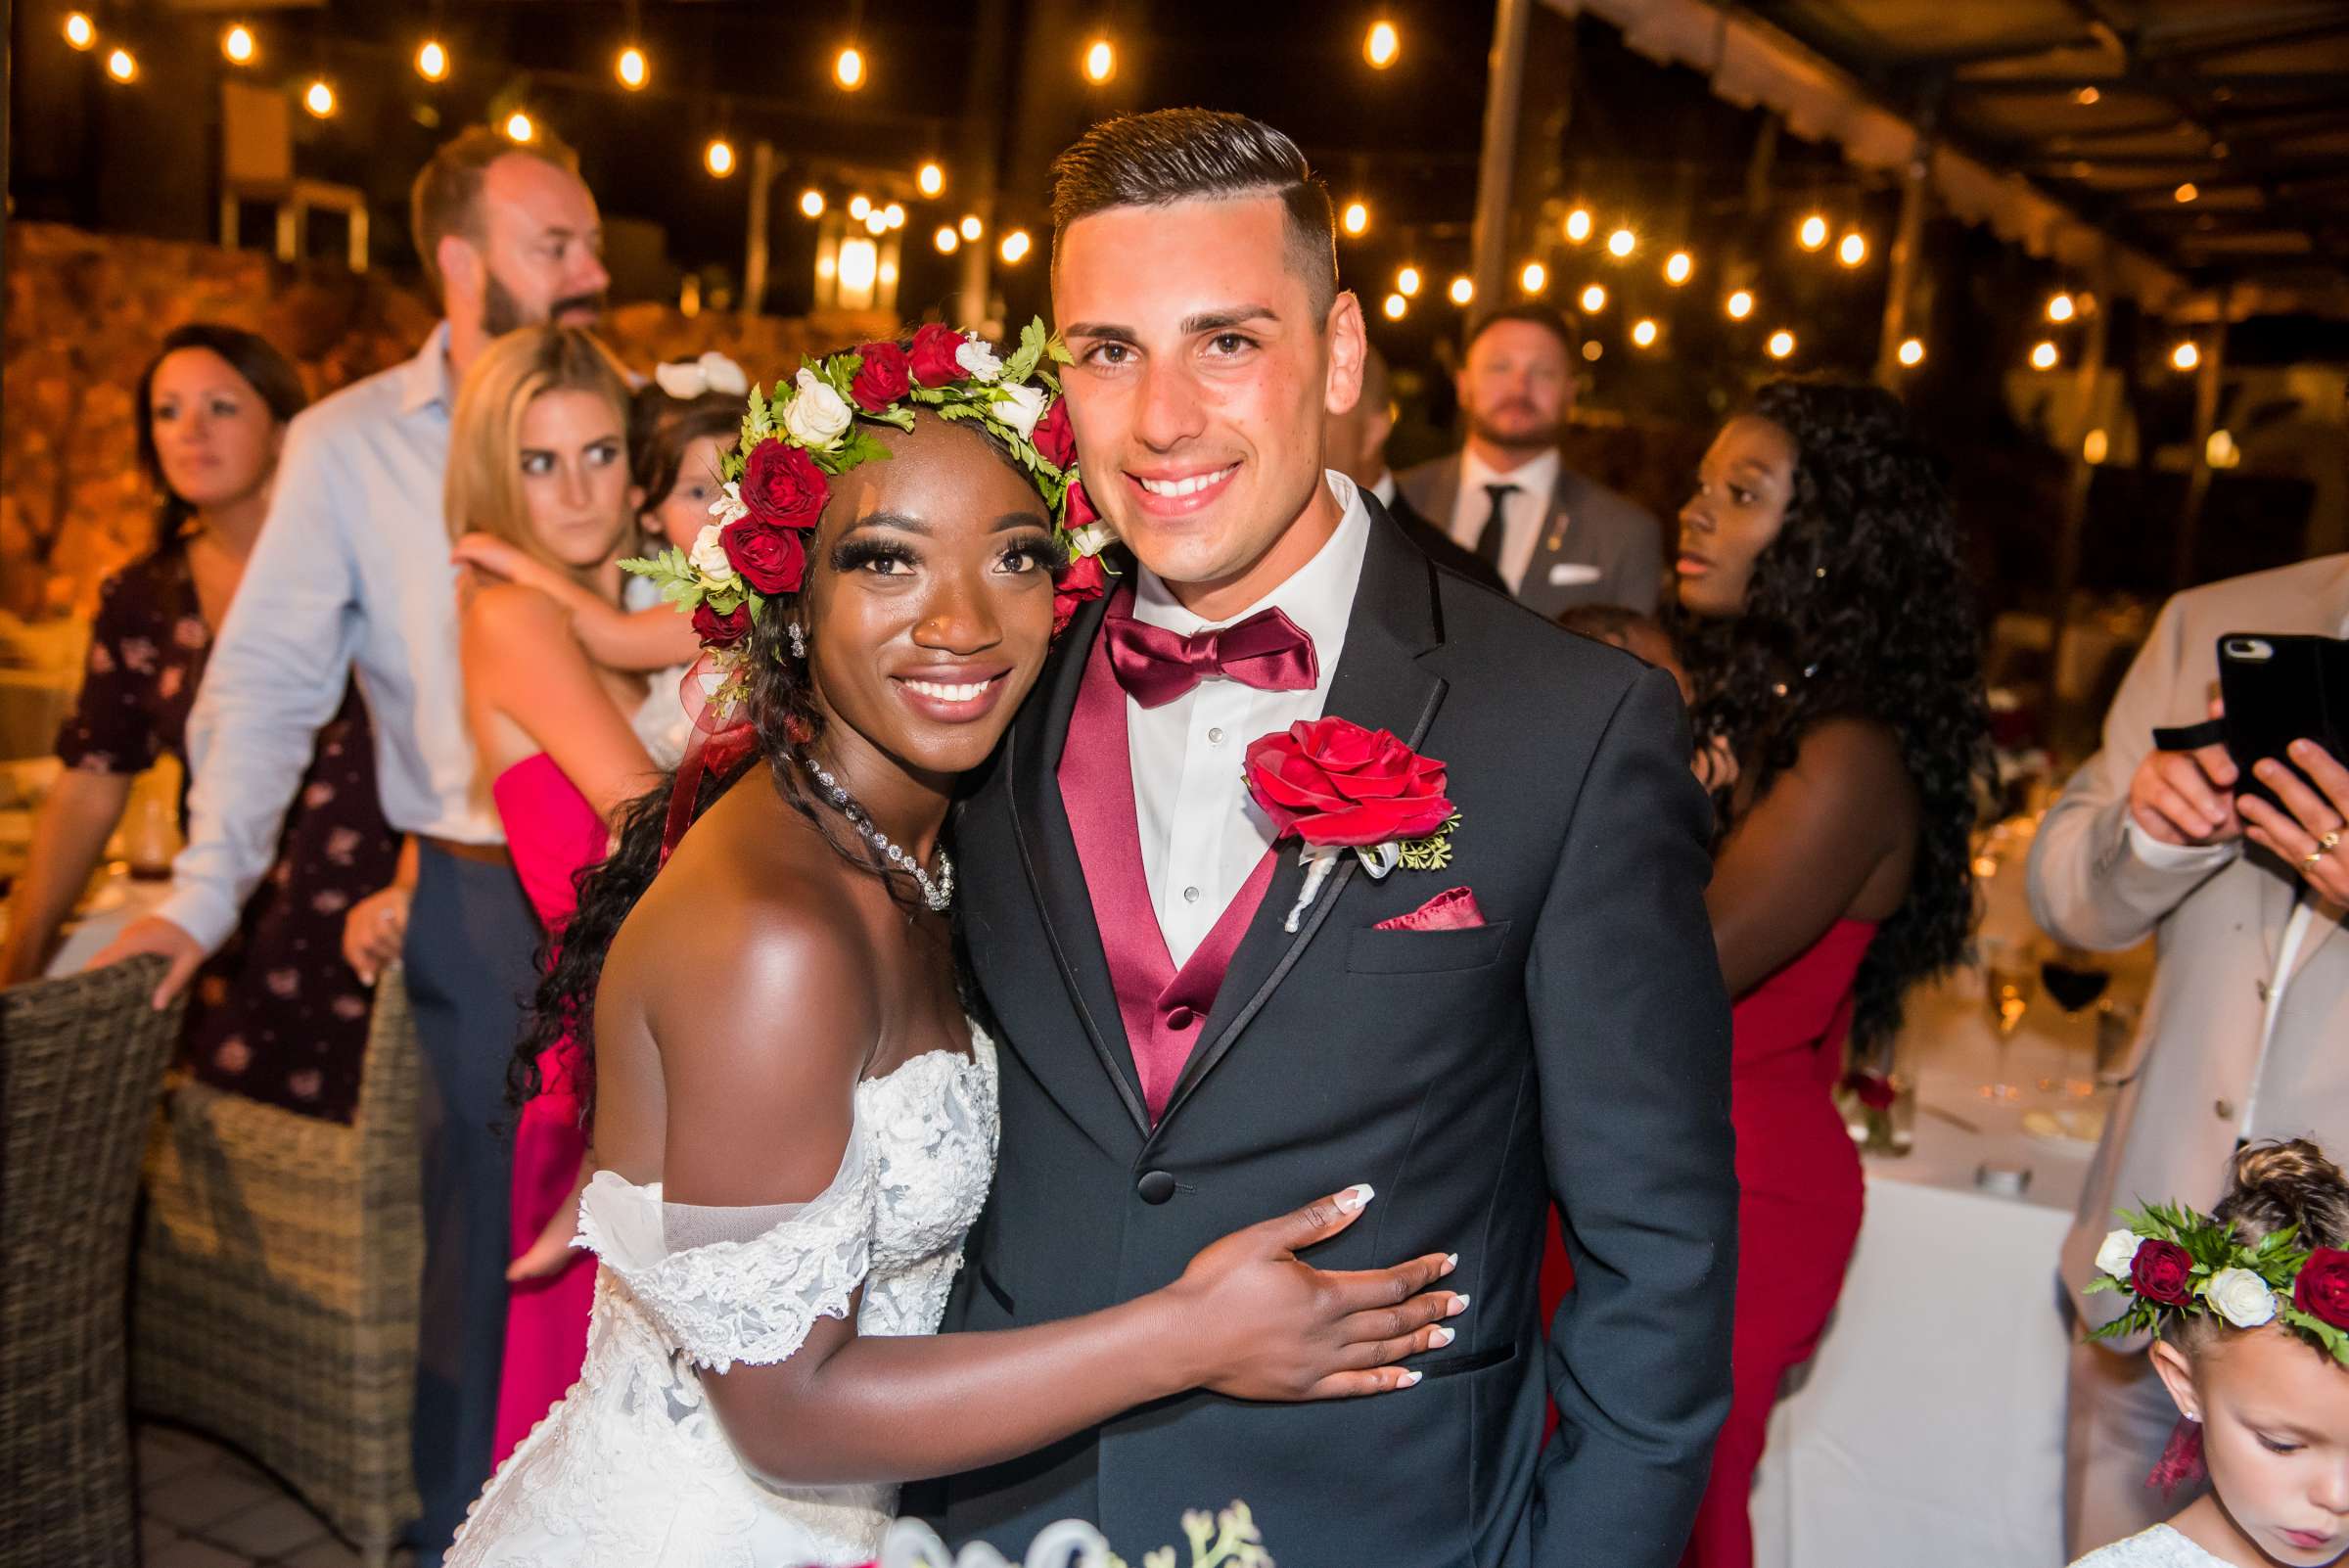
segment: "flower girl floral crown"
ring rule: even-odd
[[[752,386],[739,445],[722,462],[723,492],[691,551],[668,548],[652,559],[623,562],[623,568],[658,582],[665,599],[689,615],[706,647],[725,651],[744,641],[775,598],[799,592],[805,576],[806,540],[830,496],[830,480],[892,453],[869,427],[879,424],[909,432],[923,407],[945,420],[975,422],[1009,448],[1050,509],[1066,561],[1056,584],[1056,631],[1082,600],[1098,596],[1105,588],[1098,556],[1109,538],[1079,480],[1073,433],[1052,366],[1070,362],[1069,350],[1037,321],[1030,322],[1007,360],[976,336],[935,324],[921,326],[909,344],[875,342],[806,364],[769,399]]]
[[[2189,1316],[2214,1315],[2239,1329],[2280,1322],[2349,1368],[2349,1251],[2321,1246],[2308,1250],[2295,1245],[2296,1226],[2282,1226],[2250,1245],[2237,1240],[2234,1224],[2180,1206],[2153,1206],[2141,1213],[2122,1212],[2125,1226],[2107,1233],[2095,1260],[2103,1276],[2087,1285],[2087,1293],[2113,1291],[2130,1298],[2126,1312],[2089,1337],[2103,1338],[2158,1332]]]

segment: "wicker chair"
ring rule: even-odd
[[[216,1435],[274,1471],[376,1565],[385,1562],[401,1529],[418,1514],[409,1449],[423,1249],[417,1119],[419,1062],[406,994],[396,965],[379,978],[358,1107],[350,1127],[310,1119],[192,1081],[176,1084],[148,1152],[148,1214],[139,1256],[133,1316],[133,1401],[138,1408]]]
[[[165,966],[149,957],[66,979],[33,983],[0,992],[0,1564],[8,1568],[133,1568],[138,1557],[131,1444],[124,1392],[126,1294],[139,1155],[178,1030],[180,1007],[159,1014],[148,1003]]]

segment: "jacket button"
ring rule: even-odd
[[[2233,1101],[2221,1098],[2214,1103],[2214,1114],[2221,1119],[2232,1119],[2235,1113],[2235,1108]]]
[[[1176,1180],[1171,1174],[1161,1170],[1153,1170],[1142,1175],[1137,1181],[1137,1192],[1144,1202],[1154,1205],[1162,1205],[1169,1201],[1176,1190]]]

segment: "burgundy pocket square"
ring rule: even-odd
[[[1456,887],[1438,894],[1418,908],[1405,914],[1378,922],[1374,930],[1440,931],[1473,929],[1487,924],[1472,891],[1466,887]]]

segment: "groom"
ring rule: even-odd
[[[1206,1242],[1322,1191],[1364,1180],[1377,1192],[1366,1221],[1313,1255],[1334,1269],[1451,1250],[1471,1305],[1413,1389],[1350,1403],[1266,1407],[1197,1393],[1128,1413],[1047,1451],[932,1488],[930,1509],[948,1537],[1018,1550],[1047,1521],[1086,1517],[1130,1554],[1177,1538],[1183,1510],[1246,1499],[1282,1565],[1671,1565],[1679,1559],[1728,1397],[1736,1198],[1728,1106],[1728,1016],[1704,905],[1709,819],[1671,678],[1431,566],[1373,498],[1323,466],[1325,424],[1357,398],[1365,342],[1358,300],[1336,289],[1330,201],[1288,137],[1238,115],[1172,110],[1110,120],[1085,133],[1055,164],[1054,311],[1076,358],[1064,377],[1086,490],[1136,560],[1078,616],[958,822],[966,937],[986,997],[1004,1031],[1000,1165],[945,1326],[987,1331],[1090,1312],[1169,1282]],[[1444,765],[1459,817],[1446,866],[1370,877],[1350,853],[1288,929],[1306,875],[1242,783],[1250,742],[1324,715],[1386,730]],[[1555,1196],[1579,1280],[1543,1340],[1536,1302],[1545,1216]],[[1543,1449],[1545,1392],[1564,1425]]]

